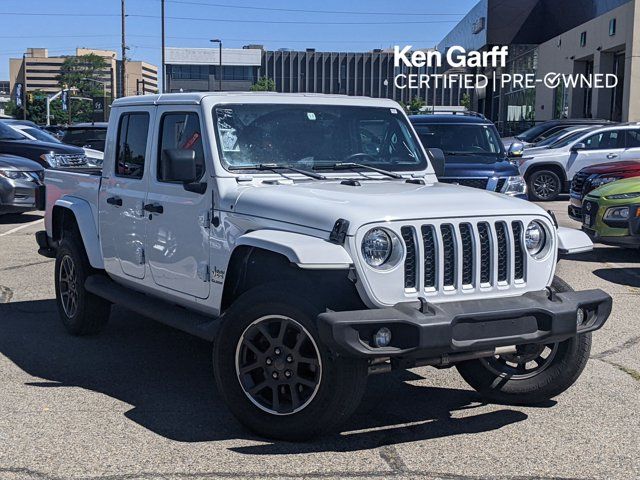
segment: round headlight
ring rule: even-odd
[[[525,234],[525,245],[528,251],[532,255],[536,255],[542,251],[545,246],[546,242],[546,233],[544,228],[541,223],[537,221],[532,221],[527,227]]]
[[[363,239],[361,248],[363,256],[367,264],[375,268],[380,267],[386,263],[391,256],[393,250],[391,237],[386,231],[380,228],[374,228],[366,233]]]

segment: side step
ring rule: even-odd
[[[85,286],[86,290],[115,304],[120,305],[141,315],[208,341],[213,341],[219,326],[219,320],[197,313],[155,297],[150,296],[124,287],[112,280],[107,275],[91,275],[86,279]]]

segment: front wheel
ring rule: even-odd
[[[532,173],[528,178],[527,183],[530,199],[534,201],[553,201],[560,195],[562,188],[562,181],[558,174],[550,170],[539,170]]]
[[[291,293],[291,285],[275,284],[270,286],[257,287],[240,296],[224,315],[223,323],[215,341],[213,356],[215,378],[219,390],[231,411],[241,423],[262,436],[285,440],[305,440],[316,435],[333,430],[349,417],[358,405],[366,387],[367,361],[334,357],[319,341],[314,318],[321,312],[312,302]]]
[[[466,382],[488,400],[503,403],[519,405],[533,405],[542,403],[560,394],[570,387],[579,377],[585,367],[589,357],[592,339],[591,334],[587,333],[573,337],[563,342],[548,344],[533,344],[517,346],[517,353],[496,356],[464,362],[457,365],[457,369]],[[557,292],[572,291],[571,287],[556,276],[550,288]]]

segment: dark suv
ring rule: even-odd
[[[445,157],[445,167],[444,176],[439,176],[439,182],[451,183],[503,193],[515,197],[526,199],[526,184],[519,174],[517,166],[510,162],[506,151],[493,123],[481,115],[473,114],[436,114],[432,115],[418,115],[409,117],[426,149],[434,148],[443,150]]]
[[[87,165],[87,158],[83,149],[73,146],[60,143],[48,142],[28,139],[8,126],[0,122],[0,153],[14,155],[29,159],[37,162],[45,168],[56,167],[83,167]]]

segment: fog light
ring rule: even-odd
[[[391,332],[387,327],[382,327],[375,333],[373,338],[374,346],[378,348],[386,347],[390,344],[391,338]]]
[[[576,315],[576,322],[579,327],[584,321],[585,319],[585,312],[582,308],[578,308]]]

